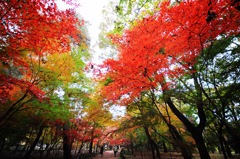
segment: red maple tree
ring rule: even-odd
[[[109,59],[104,62],[103,67],[107,68],[108,72],[104,75],[105,81],[109,81],[103,91],[110,100],[118,100],[122,97],[123,101],[131,101],[134,97],[138,96],[141,91],[159,87],[159,83],[166,83],[162,87],[163,90],[173,85],[170,84],[174,82],[174,77],[180,76],[187,73],[191,73],[191,68],[194,64],[196,59],[203,49],[211,45],[216,40],[222,36],[228,37],[239,33],[240,16],[238,8],[239,3],[234,3],[230,0],[210,1],[212,0],[192,0],[182,2],[177,5],[171,6],[170,2],[160,3],[159,8],[152,16],[146,17],[138,21],[134,27],[124,32],[123,35],[110,35],[110,37],[117,46],[120,53],[118,59]],[[168,83],[164,82],[168,78]]]
[[[203,109],[203,102],[201,101],[196,103],[198,112],[199,124],[196,126],[189,121],[175,106],[169,95],[166,93],[168,89],[174,88],[175,80],[184,75],[189,74],[193,77],[196,90],[202,100],[201,91],[199,88],[199,84],[196,78],[196,70],[194,66],[198,58],[205,49],[212,45],[219,39],[238,35],[240,31],[240,25],[239,3],[231,0],[220,0],[216,1],[208,0],[188,0],[172,6],[169,2],[160,3],[159,10],[152,15],[139,20],[136,25],[126,31],[121,35],[111,35],[112,40],[118,47],[120,53],[118,59],[107,59],[102,66],[108,69],[103,78],[105,86],[101,92],[110,100],[125,105],[127,105],[135,99],[140,96],[142,92],[151,90],[160,92],[164,95],[163,99],[168,105],[177,117],[181,120],[193,137],[200,154],[201,158],[210,158],[203,139],[202,133],[206,124],[206,115]]]
[[[82,23],[75,15],[75,11],[72,9],[68,9],[63,11],[59,10],[55,1],[53,0],[31,0],[27,1],[21,0],[11,0],[7,1],[1,1],[0,6],[0,46],[0,103],[6,102],[9,98],[11,90],[15,87],[20,87],[23,91],[35,96],[39,99],[42,99],[44,95],[43,91],[36,87],[36,81],[32,80],[24,80],[23,76],[31,76],[31,69],[29,63],[27,63],[26,59],[31,58],[38,58],[44,60],[44,55],[56,53],[63,53],[70,50],[70,43],[79,41],[78,35],[80,32],[78,28]],[[70,0],[65,2],[69,4],[74,4],[74,1]]]

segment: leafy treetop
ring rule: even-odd
[[[111,59],[106,60],[103,66],[108,70],[104,76],[104,80],[107,81],[106,86],[102,92],[107,95],[108,99],[115,101],[122,99],[122,101],[130,101],[142,91],[157,87],[159,83],[163,86],[162,89],[169,87],[169,84],[174,82],[174,77],[194,72],[193,66],[197,57],[200,55],[203,49],[209,47],[216,40],[222,36],[227,37],[234,35],[239,34],[239,23],[240,15],[237,6],[238,4],[228,0],[213,1],[209,0],[193,0],[189,1],[185,1],[173,6],[169,2],[159,3],[159,9],[151,16],[146,17],[142,20],[139,20],[133,28],[125,31],[123,35],[111,35],[110,37],[118,47],[120,54],[117,60]],[[170,83],[166,83],[165,82],[166,78]]]
[[[43,98],[44,94],[40,89],[35,86],[34,81],[25,81],[22,77],[27,75],[31,75],[31,69],[26,60],[30,57],[33,58],[40,58],[44,61],[44,55],[56,53],[63,53],[70,50],[70,43],[75,42],[79,42],[78,34],[80,34],[79,26],[83,24],[75,15],[75,11],[72,9],[68,9],[63,11],[59,10],[55,1],[53,0],[32,0],[28,1],[20,0],[11,0],[9,1],[1,1],[0,4],[1,8],[0,13],[0,65],[0,102],[3,103],[9,98],[9,91],[13,89],[13,87],[18,87],[27,92],[35,96],[39,99]],[[76,4],[73,0],[63,0],[68,4]]]

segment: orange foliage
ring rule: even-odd
[[[192,73],[191,68],[194,64],[196,58],[200,55],[202,50],[212,44],[215,40],[221,36],[230,36],[239,34],[240,15],[239,12],[233,4],[231,0],[221,0],[217,1],[205,0],[189,0],[171,7],[169,2],[164,2],[159,5],[160,9],[153,15],[145,18],[137,22],[137,25],[131,29],[127,30],[121,35],[110,35],[110,37],[118,47],[120,54],[118,60],[110,59],[106,60],[103,66],[109,70],[104,75],[104,80],[111,79],[111,82],[107,83],[103,91],[110,100],[116,101],[122,98],[125,102],[130,101],[142,91],[157,87],[160,84],[164,83],[164,79],[168,79],[169,83],[162,87],[162,90],[173,86],[174,81],[174,77],[188,73]]]

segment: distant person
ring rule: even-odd
[[[102,158],[104,150],[104,146],[102,145],[100,149],[100,155]]]
[[[115,158],[118,151],[118,147],[116,146],[113,147],[114,154]]]

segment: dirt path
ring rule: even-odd
[[[116,157],[114,157],[114,154],[112,150],[106,150],[108,151],[104,151],[102,158],[99,153],[96,157],[92,158],[93,159],[117,159],[115,158],[119,157],[120,154],[118,150],[118,152]]]

